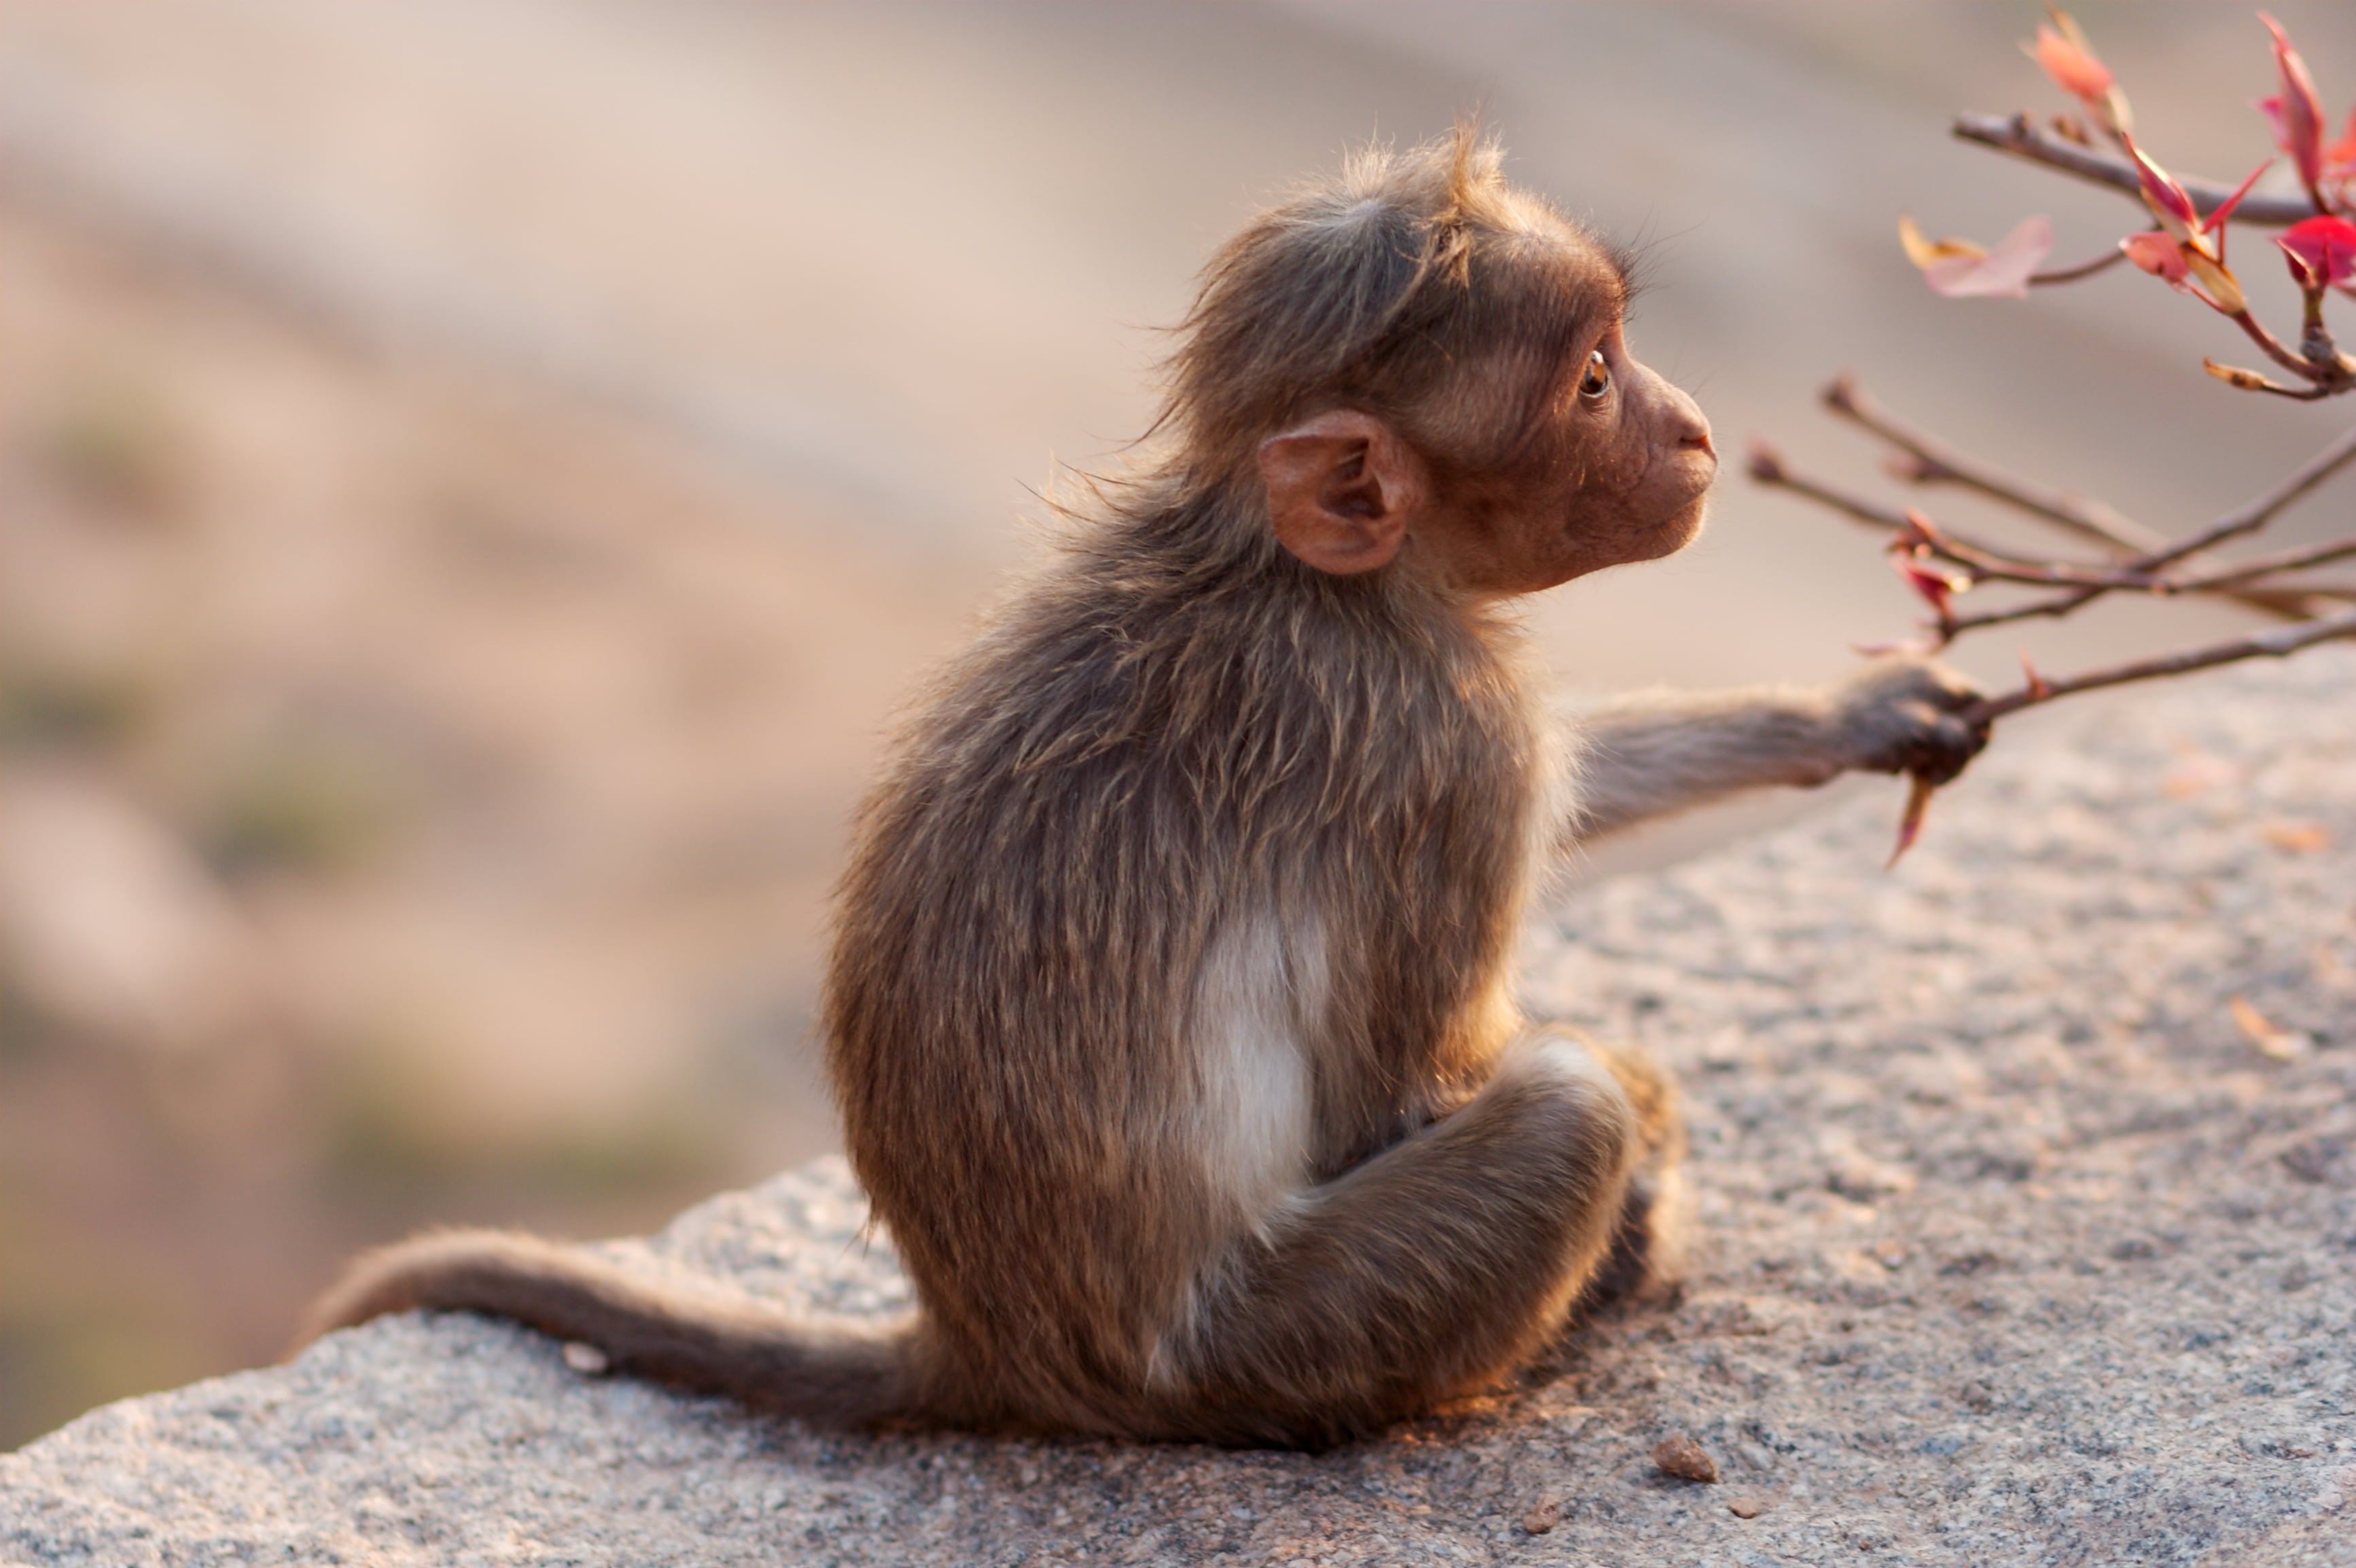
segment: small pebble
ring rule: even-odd
[[[2273,822],[2261,825],[2260,836],[2273,847],[2286,854],[2308,854],[2319,853],[2331,847],[2332,838],[2328,829],[2312,822]]]
[[[586,1376],[602,1376],[610,1369],[611,1362],[607,1355],[598,1348],[584,1342],[567,1342],[562,1348],[562,1359],[570,1368]]]
[[[1673,1477],[1697,1483],[1714,1484],[1720,1478],[1715,1461],[1697,1443],[1688,1437],[1678,1436],[1663,1440],[1652,1452],[1653,1461],[1661,1472]]]
[[[1757,1499],[1748,1497],[1739,1497],[1730,1500],[1728,1504],[1729,1511],[1736,1517],[1746,1520],[1757,1518],[1762,1510],[1762,1505]]]
[[[1521,1520],[1521,1529],[1528,1534],[1538,1535],[1547,1533],[1556,1527],[1561,1517],[1561,1503],[1557,1498],[1543,1498],[1531,1508]]]

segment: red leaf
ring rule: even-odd
[[[2273,159],[2269,158],[2257,166],[2230,196],[2201,222],[2202,230],[2215,235],[2214,254],[2221,262],[2224,256],[2227,224],[2233,214],[2260,178],[2271,166]]]
[[[2324,161],[2324,115],[2311,74],[2279,24],[2270,16],[2261,11],[2258,17],[2271,33],[2283,89],[2279,96],[2263,101],[2260,105],[2274,124],[2277,144],[2297,166],[2303,183],[2312,189],[2321,181]]]
[[[2347,284],[2356,275],[2356,223],[2337,216],[2319,216],[2301,220],[2275,240],[2288,257],[2294,277],[2308,290]]]
[[[1968,582],[1933,570],[1923,564],[1913,550],[1902,542],[1891,549],[1890,557],[1893,567],[1933,608],[1944,625],[1951,618],[1953,596],[1969,587]]]
[[[2203,228],[2197,207],[2180,184],[2130,139],[2126,146],[2137,172],[2141,191],[2147,206],[2169,233],[2179,241],[2192,241]]]

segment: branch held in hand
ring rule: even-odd
[[[2140,144],[2126,93],[2079,25],[2058,8],[2024,49],[2083,113],[2041,128],[2030,115],[1958,117],[1954,135],[2139,200],[2152,225],[2122,238],[2115,254],[2083,265],[2044,269],[2055,234],[2046,217],[2026,218],[1992,249],[1961,240],[1926,241],[1911,218],[1900,220],[1904,249],[1934,293],[2026,299],[2030,288],[2086,278],[2124,259],[2232,321],[2278,374],[2203,360],[2208,374],[2236,389],[2309,402],[2356,392],[2356,359],[2339,350],[2325,313],[2331,293],[2356,296],[2356,116],[2342,140],[2327,145],[2327,115],[2312,74],[2280,25],[2263,12],[2280,88],[2259,104],[2302,189],[2295,198],[2254,192],[2271,158],[2234,187],[2172,175]],[[2259,532],[2289,506],[2356,459],[2356,430],[2344,435],[2261,497],[2172,542],[2100,503],[2040,484],[1976,457],[1888,413],[1844,376],[1825,392],[1826,405],[1896,450],[1891,472],[1912,485],[1956,485],[2097,547],[2106,560],[2042,560],[1954,532],[1913,508],[1891,508],[1794,470],[1773,447],[1755,446],[1750,468],[1757,481],[1790,490],[1887,534],[1890,560],[1933,610],[1935,648],[1990,625],[2063,616],[2112,593],[2222,595],[2288,623],[2200,647],[2049,680],[2022,654],[2023,685],[1964,710],[1983,730],[2008,714],[2075,693],[2297,651],[2323,641],[2356,638],[2356,586],[2301,579],[2306,571],[2356,557],[2356,535],[2227,561],[2213,552]],[[2233,224],[2272,226],[2303,306],[2295,343],[2258,319],[2226,256]],[[1936,784],[1913,778],[1891,864],[1918,839]],[[1959,615],[1954,598],[1986,584],[2046,591],[1994,609]]]

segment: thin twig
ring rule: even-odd
[[[2356,556],[2356,537],[2349,537],[2246,559],[2203,574],[2167,580],[2169,592],[2216,591],[2231,588],[2265,577],[2302,570]],[[2303,590],[2309,592],[2331,592],[2329,587]]]
[[[2273,628],[2191,650],[2095,670],[2066,679],[2046,679],[1996,698],[1983,700],[1964,710],[1962,716],[1967,723],[1990,723],[2010,714],[2077,693],[2193,671],[2254,658],[2283,658],[2310,646],[2333,639],[2356,637],[2356,608],[2325,618]]]
[[[2356,429],[2345,434],[2276,486],[2191,538],[2166,549],[2143,555],[2128,564],[2136,573],[2153,574],[2197,556],[2228,540],[2251,533],[2267,525],[2282,510],[2356,458]],[[1948,642],[1966,632],[2026,619],[2063,617],[2111,590],[2099,585],[2073,588],[2051,598],[1997,610],[1954,617],[1942,626],[1944,637]]]
[[[1944,630],[1948,640],[1965,631],[2022,619],[2061,617],[2109,591],[2218,595],[2295,621],[2305,621],[2317,612],[2310,600],[2339,600],[2349,589],[2334,585],[2261,585],[2262,578],[2356,556],[2356,539],[2337,540],[2177,577],[2128,563],[2112,565],[2033,561],[1936,525],[1927,530],[1902,510],[1885,507],[1825,480],[1796,472],[1776,448],[1758,442],[1752,449],[1748,470],[1756,482],[1790,491],[1869,527],[1892,535],[1917,534],[1933,555],[1963,569],[1975,580],[2068,589],[2067,593],[1996,610],[1953,617]]]
[[[2266,393],[2295,401],[2319,401],[2338,395],[2348,389],[2346,384],[2331,381],[2314,381],[2300,387],[2287,387],[2271,381],[2261,372],[2222,364],[2211,359],[2203,358],[2203,368],[2210,375],[2237,389]]]
[[[1956,117],[1951,130],[1956,138],[1984,145],[2113,189],[2141,201],[2141,186],[2135,169],[2126,161],[2042,132],[2026,113],[2008,116],[1966,113]],[[2234,210],[2232,220],[2264,227],[2285,227],[2316,215],[2315,206],[2308,196],[2286,197],[2253,193]],[[2203,216],[2212,212],[2231,197],[2233,187],[2210,180],[2179,177],[2181,185]]]
[[[1900,449],[1912,460],[1899,476],[1917,483],[1949,482],[2001,501],[2124,554],[2151,557],[2172,552],[2166,539],[2104,503],[2051,489],[1984,462],[1898,418],[1845,374],[1828,384],[1821,395],[1826,407]],[[1963,553],[1940,552],[1956,564],[1976,567],[1999,580],[2173,592],[2215,592],[2244,587],[2262,578],[2331,563],[2356,554],[2356,539],[2344,539],[2217,565],[2206,571],[2173,577],[2128,566],[2111,572],[2063,563],[2032,562],[1966,539],[1942,526],[1928,540],[1935,550],[1943,542],[1965,545]],[[1878,508],[1822,483],[1792,476],[1778,455],[1774,460],[1790,488],[1874,526],[1898,531],[1906,527],[1905,515]],[[2233,595],[2258,607],[2304,619],[2308,613],[2284,602],[2301,594],[2335,595],[2342,590],[2333,585],[2293,585]],[[2316,481],[2329,475],[2336,460],[2329,451],[2319,458]],[[2193,564],[2192,556],[2179,555],[2177,564]]]
[[[1903,510],[1884,507],[1826,481],[1794,472],[1778,449],[1764,442],[1752,443],[1747,472],[1758,483],[1786,489],[1875,529],[1892,533],[1906,533],[1916,527]],[[1997,547],[1941,529],[1939,536],[1977,555],[2025,567],[2035,564],[2007,555]]]
[[[2281,342],[2246,306],[2228,316],[2263,351],[2278,365],[2316,387],[2329,390],[2324,395],[2347,390],[2356,373],[2356,368],[2336,353],[2330,360],[2314,360]],[[2267,386],[2257,390],[2284,390]]]
[[[2126,252],[2115,248],[2086,263],[2055,270],[2032,273],[2026,281],[2032,286],[2047,286],[2069,284],[2097,274],[2126,260]]]
[[[2226,541],[2262,529],[2282,510],[2356,459],[2356,428],[2345,433],[2273,489],[2221,519],[2201,532],[2165,551],[2146,556],[2135,564],[2143,570],[2155,570],[2179,563]]]
[[[1997,610],[1976,610],[1970,615],[1951,616],[1941,629],[1943,649],[1967,631],[1987,631],[1987,627],[2008,627],[2016,621],[2057,621],[2072,610],[2079,610],[2106,594],[2106,588],[2071,588],[2068,594],[2058,594],[2052,598],[2034,598]]]
[[[1900,450],[1908,460],[1892,467],[1898,478],[1920,484],[1952,484],[1985,496],[2126,557],[2150,556],[2169,547],[2166,536],[2124,515],[2110,504],[2038,483],[1970,454],[1901,418],[1868,392],[1846,373],[1827,385],[1821,395],[1826,407]],[[2302,619],[2317,612],[2308,600],[2340,596],[2336,586],[2321,585],[2289,587],[2247,586],[2231,596],[2252,608],[2286,619]]]
[[[1972,583],[1988,581],[2046,587],[2094,587],[2114,590],[2172,591],[2173,584],[2124,567],[2032,561],[1965,541],[1915,511],[1904,518],[1919,541],[1919,548],[1942,560],[1965,568]]]
[[[2214,567],[2204,572],[2180,575],[2136,570],[2131,566],[2104,567],[2029,561],[1967,543],[1937,525],[1926,526],[1919,516],[1910,520],[1922,538],[1922,547],[1937,558],[1964,568],[1973,580],[2053,587],[2083,587],[2171,596],[2196,593],[2227,594],[2268,578],[2356,557],[2356,537],[2344,537]],[[2330,591],[2329,585],[2314,590],[2294,585],[2272,590],[2276,596]],[[2308,619],[2311,612],[2290,616],[2295,619]]]
[[[1825,406],[1914,458],[1900,476],[1917,483],[1951,483],[1977,492],[2126,556],[2144,555],[2168,547],[2167,537],[2126,517],[2110,506],[2036,483],[1968,454],[1896,416],[1846,373],[1827,385],[1821,395]]]
[[[2109,591],[2100,587],[2078,588],[2050,598],[2030,600],[2004,608],[1952,617],[1942,629],[1946,643],[1970,632],[2030,619],[2063,618]]]

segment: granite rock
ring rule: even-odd
[[[1526,981],[1532,1006],[1659,1052],[1687,1085],[1699,1228],[1682,1298],[1592,1324],[1532,1383],[1326,1455],[928,1435],[849,1439],[571,1369],[548,1339],[474,1316],[404,1316],[332,1337],[294,1361],[102,1409],[0,1461],[0,1563],[2356,1563],[2356,658],[2322,653],[2024,722],[1936,806],[1922,846],[1885,875],[1895,789],[1853,790],[1801,828],[1668,872],[1576,892],[1532,930]],[[885,1311],[906,1291],[840,1163],[828,1162],[695,1208],[658,1237],[612,1249],[648,1269],[691,1270],[835,1311]],[[1652,1455],[1674,1438],[1708,1454],[1719,1484],[1676,1480]]]

